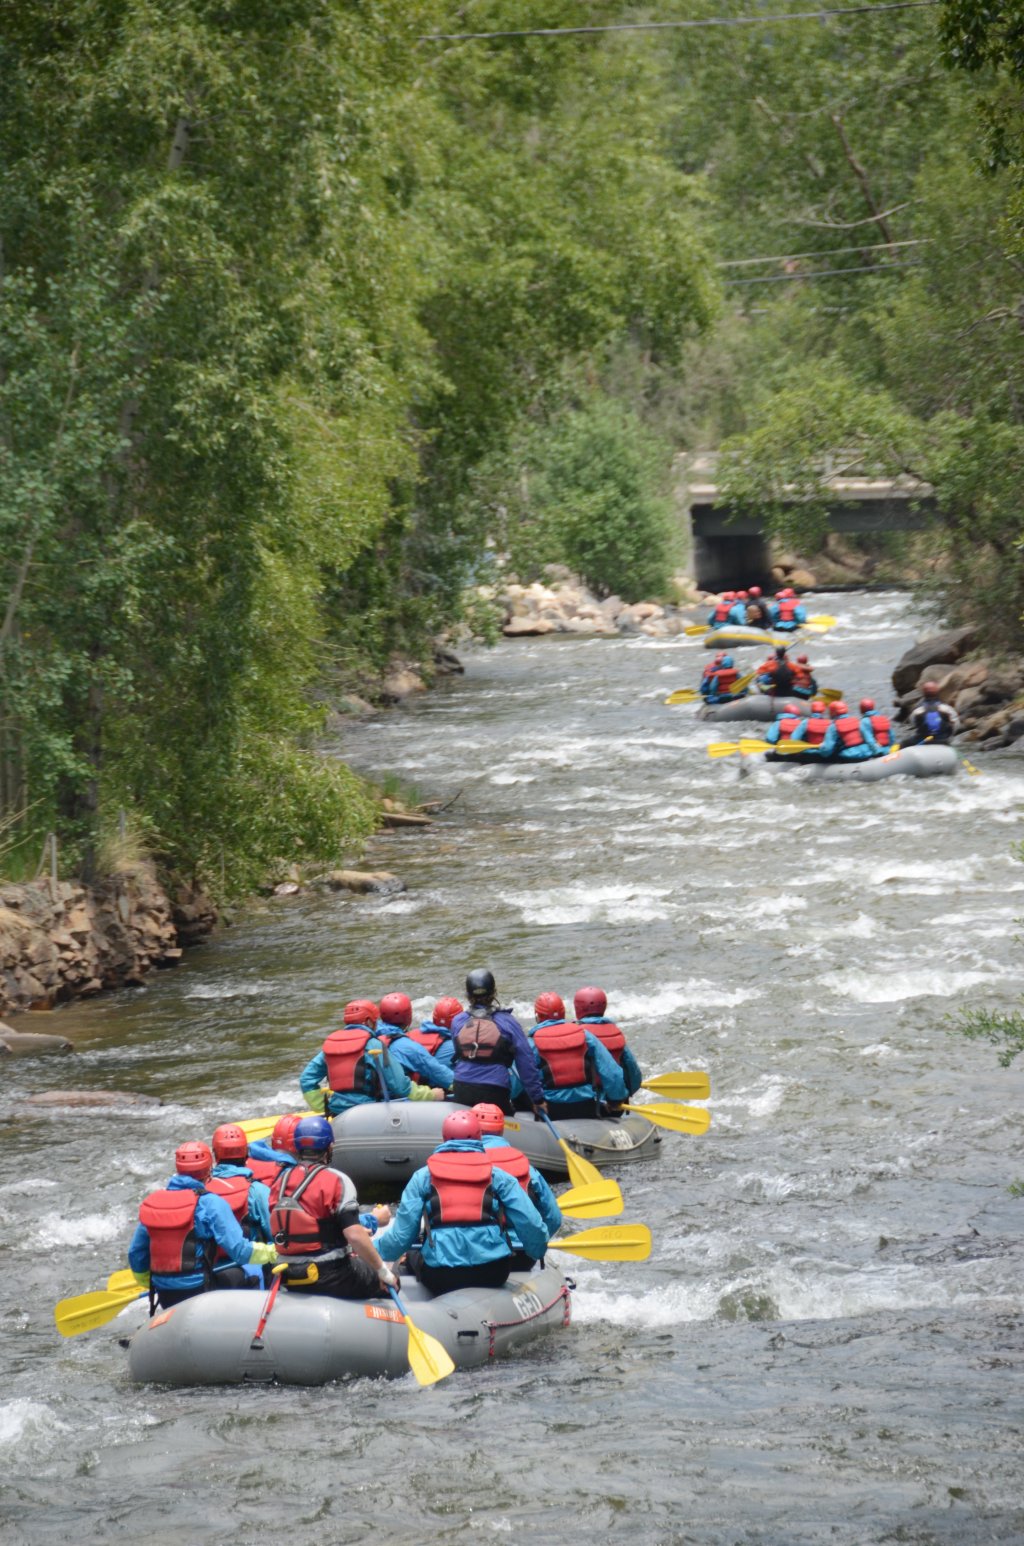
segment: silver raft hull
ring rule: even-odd
[[[402,1185],[442,1143],[441,1128],[445,1117],[458,1107],[449,1102],[394,1101],[356,1107],[333,1119],[335,1142],[333,1164],[351,1177],[357,1188]],[[555,1124],[568,1146],[599,1168],[651,1157],[659,1152],[661,1137],[653,1125],[637,1115],[627,1114],[618,1119],[602,1118],[561,1121]],[[505,1133],[509,1142],[523,1151],[538,1169],[554,1181],[568,1177],[567,1159],[547,1126],[526,1113],[506,1119]]]
[[[959,759],[955,749],[948,745],[920,745],[908,748],[898,753],[857,763],[830,763],[819,766],[808,765],[808,777],[810,781],[836,781],[875,782],[898,776],[921,778],[952,775],[957,769]]]
[[[350,1302],[324,1297],[306,1298],[281,1290],[257,1347],[252,1345],[266,1296],[253,1291],[220,1291],[203,1294],[157,1316],[134,1333],[129,1345],[129,1375],[134,1382],[184,1386],[259,1383],[318,1385],[346,1377],[399,1377],[409,1373],[407,1328],[391,1301]],[[570,1291],[560,1270],[550,1265],[527,1274],[513,1274],[504,1288],[464,1288],[432,1300],[414,1279],[402,1284],[402,1296],[415,1326],[442,1342],[458,1368],[474,1367],[507,1354],[551,1328],[568,1326],[571,1316]]]
[[[700,720],[708,722],[747,722],[770,723],[775,717],[774,699],[768,696],[751,696],[733,702],[702,706],[698,711],[696,717]]]

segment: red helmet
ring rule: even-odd
[[[293,1152],[293,1143],[295,1130],[303,1114],[294,1113],[281,1116],[275,1125],[271,1137],[271,1147],[277,1152]]]
[[[826,706],[824,702],[820,700],[815,700],[811,702],[810,707],[811,712],[819,715],[824,714]]]
[[[787,592],[783,589],[779,589],[775,594],[775,599],[778,600],[785,599]]]
[[[477,1117],[480,1129],[483,1134],[500,1136],[504,1134],[505,1117],[501,1108],[495,1104],[487,1103],[478,1103],[471,1108],[470,1114]]]
[[[534,1011],[539,1021],[564,1019],[565,1013],[564,1001],[556,992],[546,991],[540,993],[534,1001]]]
[[[874,699],[865,697],[861,699],[859,706],[861,714],[873,711],[876,707]]]
[[[373,1001],[365,1000],[351,1001],[344,1007],[343,1022],[345,1026],[358,1025],[364,1025],[375,1026],[378,1016],[378,1006]]]
[[[722,593],[722,600],[733,600],[737,599],[736,592],[730,590]]]
[[[789,598],[796,598],[796,591],[791,587],[787,587],[783,593],[784,597]]]
[[[210,1148],[205,1143],[192,1141],[181,1144],[175,1151],[175,1167],[178,1174],[203,1181],[209,1178],[213,1167],[213,1155]]]
[[[784,703],[782,712],[785,714],[794,715],[802,713],[800,707],[794,702]]]
[[[938,696],[939,690],[938,684],[934,680],[930,680],[922,684],[921,690],[923,695],[929,697]]]
[[[829,708],[829,712],[832,718],[835,719],[849,712],[847,704],[841,700],[837,700],[830,704]]]
[[[231,1161],[244,1162],[248,1154],[248,1142],[244,1130],[237,1124],[223,1124],[216,1129],[212,1136],[212,1150],[217,1161]]]
[[[464,1009],[461,1003],[457,998],[450,996],[439,998],[434,1007],[432,1018],[434,1024],[450,1028],[453,1020]]]
[[[751,586],[749,589],[749,598],[759,598],[762,594],[762,589],[758,586]]]
[[[737,599],[741,600],[745,600],[749,599],[749,593],[745,590],[740,590],[737,594]]]
[[[597,987],[583,987],[574,994],[574,1011],[578,1018],[586,1016],[603,1016],[607,1007],[607,995],[603,990]]]
[[[405,1028],[411,1024],[412,1016],[412,1003],[408,995],[402,992],[391,992],[384,995],[380,1002],[380,1016],[386,1023]]]
[[[725,659],[725,651],[718,651],[714,658],[713,664],[717,665],[722,663]]]
[[[472,1110],[458,1110],[446,1116],[442,1124],[441,1135],[444,1141],[459,1139],[472,1139],[479,1140],[482,1131],[479,1116]]]
[[[797,662],[805,665],[809,664],[809,660],[807,654],[799,654],[796,658]]]

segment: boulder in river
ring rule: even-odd
[[[392,894],[406,890],[405,882],[391,872],[363,872],[352,870],[337,870],[329,873],[325,878],[325,882],[332,890],[344,890],[359,894]]]
[[[34,1107],[82,1109],[99,1109],[129,1106],[152,1108],[164,1105],[163,1099],[134,1092],[103,1090],[86,1091],[78,1090],[50,1090],[27,1096],[25,1103]]]
[[[954,664],[975,645],[978,630],[970,626],[947,631],[924,640],[914,646],[903,655],[893,671],[892,680],[896,693],[901,696],[911,691],[919,681],[923,669],[934,666]]]
[[[64,1055],[73,1051],[73,1043],[61,1035],[21,1032],[13,1030],[0,1022],[0,1056],[11,1055],[36,1056],[50,1054]]]

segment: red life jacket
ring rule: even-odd
[[[282,1172],[272,1187],[270,1199],[271,1236],[279,1254],[286,1256],[313,1255],[347,1246],[337,1218],[317,1216],[306,1196],[310,1184],[328,1168],[321,1163],[308,1167],[298,1164]]]
[[[425,1207],[428,1230],[447,1226],[487,1224],[497,1222],[500,1210],[492,1189],[493,1162],[490,1151],[453,1151],[433,1153],[426,1162],[433,1186]]]
[[[712,690],[718,694],[730,693],[734,685],[739,679],[739,671],[734,667],[729,668],[720,668],[714,672],[711,681]]]
[[[623,1054],[626,1047],[626,1038],[620,1028],[615,1024],[609,1021],[587,1021],[583,1029],[592,1033],[605,1047],[612,1055],[621,1067],[623,1059]]]
[[[248,1212],[250,1180],[242,1176],[226,1177],[222,1178],[211,1176],[205,1184],[208,1191],[220,1196],[228,1203],[236,1221],[241,1226]],[[217,1246],[214,1253],[214,1266],[230,1259],[227,1254],[221,1247]]]
[[[282,1170],[290,1166],[284,1162],[264,1161],[255,1159],[250,1156],[246,1160],[246,1165],[253,1173],[254,1179],[262,1182],[269,1187],[277,1180]]]
[[[794,661],[790,663],[790,668],[793,675],[793,683],[794,687],[805,689],[811,688],[814,680],[810,666]]]
[[[150,1243],[150,1272],[162,1275],[193,1274],[201,1269],[197,1253],[194,1217],[200,1195],[190,1188],[156,1190],[144,1198],[139,1210],[139,1219],[148,1231]]]
[[[820,745],[824,740],[830,725],[831,721],[823,716],[812,716],[807,719],[801,739],[812,745]]]
[[[406,1036],[425,1048],[431,1056],[435,1056],[440,1047],[446,1039],[440,1032],[428,1032],[421,1028],[406,1030]]]
[[[798,598],[784,598],[778,602],[778,614],[777,621],[780,622],[790,623],[795,621],[795,613],[800,604]]]
[[[331,1033],[324,1042],[322,1048],[327,1064],[327,1079],[331,1093],[367,1095],[375,1099],[378,1092],[378,1081],[371,1066],[372,1060],[365,1056],[365,1050],[372,1034],[366,1027],[354,1026],[342,1028]]]
[[[514,1060],[514,1052],[509,1041],[502,1033],[498,1024],[485,1013],[478,1015],[471,1010],[469,1017],[454,1037],[457,1059],[482,1064],[499,1064],[510,1068]]]
[[[507,1144],[501,1147],[495,1146],[486,1148],[485,1153],[488,1160],[500,1169],[512,1175],[526,1192],[529,1193],[530,1183],[530,1163],[527,1157],[521,1150]]]
[[[727,621],[735,603],[723,600],[720,600],[716,605],[714,611],[714,622],[719,623],[723,623]]]
[[[791,740],[797,727],[802,721],[802,715],[782,715],[777,722],[779,729],[779,740]]]
[[[549,1088],[564,1088],[591,1083],[590,1059],[588,1055],[584,1027],[576,1022],[560,1022],[538,1028],[532,1038],[534,1046],[540,1056],[542,1083]]]
[[[892,743],[892,728],[891,721],[888,716],[878,713],[873,713],[868,717],[872,732],[880,746],[889,747]]]
[[[835,728],[844,748],[854,748],[866,744],[860,726],[860,721],[856,716],[849,714],[837,718],[834,722]]]

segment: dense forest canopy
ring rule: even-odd
[[[311,750],[332,686],[426,647],[502,551],[525,574],[566,559],[600,588],[656,592],[672,568],[666,493],[673,450],[730,441],[736,498],[761,501],[835,444],[933,481],[942,495],[946,613],[966,616],[979,601],[1008,642],[1024,603],[1017,490],[1022,462],[1020,29],[1007,6],[960,0],[941,6],[747,26],[450,41],[427,35],[731,17],[801,10],[785,0],[663,0],[656,8],[557,0],[23,0],[0,26],[0,470],[0,817],[25,855],[55,828],[70,862],[89,867],[118,810],[166,861],[230,892],[255,884],[282,858],[329,856],[372,825],[372,801],[345,768]]]

